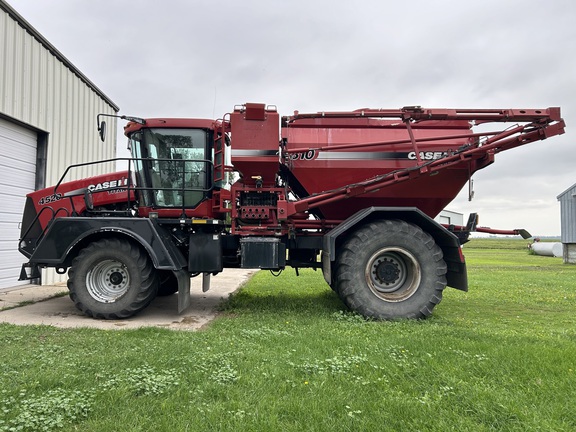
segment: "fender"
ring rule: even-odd
[[[468,290],[467,276],[465,259],[461,251],[459,240],[456,236],[417,208],[413,207],[369,207],[356,213],[326,234],[323,238],[322,263],[324,278],[329,285],[332,281],[332,264],[336,259],[336,253],[338,245],[338,241],[345,237],[347,233],[369,222],[380,219],[397,219],[412,223],[418,226],[434,238],[435,242],[442,250],[448,269],[446,277],[448,286],[464,291]]]
[[[81,248],[93,239],[108,236],[125,236],[129,237],[141,245],[148,253],[152,260],[154,267],[158,269],[177,271],[187,267],[187,261],[171,240],[169,232],[158,224],[147,218],[127,218],[111,217],[105,218],[64,217],[54,219],[46,233],[30,257],[30,263],[44,267],[53,267],[64,268],[68,267]]]

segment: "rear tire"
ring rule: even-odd
[[[424,318],[430,315],[433,309],[441,300],[446,283],[447,268],[442,251],[436,244],[433,238],[416,225],[398,220],[385,220],[370,223],[352,234],[343,244],[336,263],[336,291],[348,307],[366,317],[380,319]]]
[[[147,253],[138,246],[126,240],[120,239],[103,239],[90,244],[82,250],[73,261],[69,273],[68,285],[70,297],[77,308],[87,315],[95,318],[110,319],[121,319],[130,317],[147,307],[157,294],[158,286],[158,277],[153,265]]]

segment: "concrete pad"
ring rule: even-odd
[[[0,290],[0,311],[7,308],[12,308],[18,306],[45,300],[56,296],[62,293],[66,293],[69,292],[65,283],[61,283],[56,285],[46,286],[32,285],[30,284],[13,288],[8,288]]]
[[[77,309],[67,295],[54,297],[68,290],[65,285],[47,286],[28,286],[0,292],[0,310],[0,322],[22,325],[49,325],[61,328],[77,328],[82,327],[112,330],[148,327],[160,327],[178,330],[196,330],[211,321],[217,314],[217,307],[221,301],[240,288],[255,272],[254,270],[236,269],[225,269],[222,273],[212,277],[210,291],[202,292],[202,277],[191,279],[191,306],[180,314],[177,313],[177,294],[164,297],[157,297],[149,306],[136,316],[121,320],[101,320],[87,317]],[[16,307],[10,310],[5,307]]]

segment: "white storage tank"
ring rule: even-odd
[[[544,256],[563,257],[563,244],[559,242],[534,242],[530,246],[534,253],[538,255]]]

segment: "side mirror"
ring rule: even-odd
[[[106,126],[107,126],[105,121],[100,121],[100,117],[111,117],[118,118],[144,125],[147,123],[143,118],[128,116],[120,116],[113,114],[105,114],[101,113],[97,115],[97,127],[101,141],[105,142],[106,132]]]
[[[107,122],[103,121],[99,123],[98,129],[99,135],[102,142],[106,141],[105,140],[106,134],[106,123]]]

